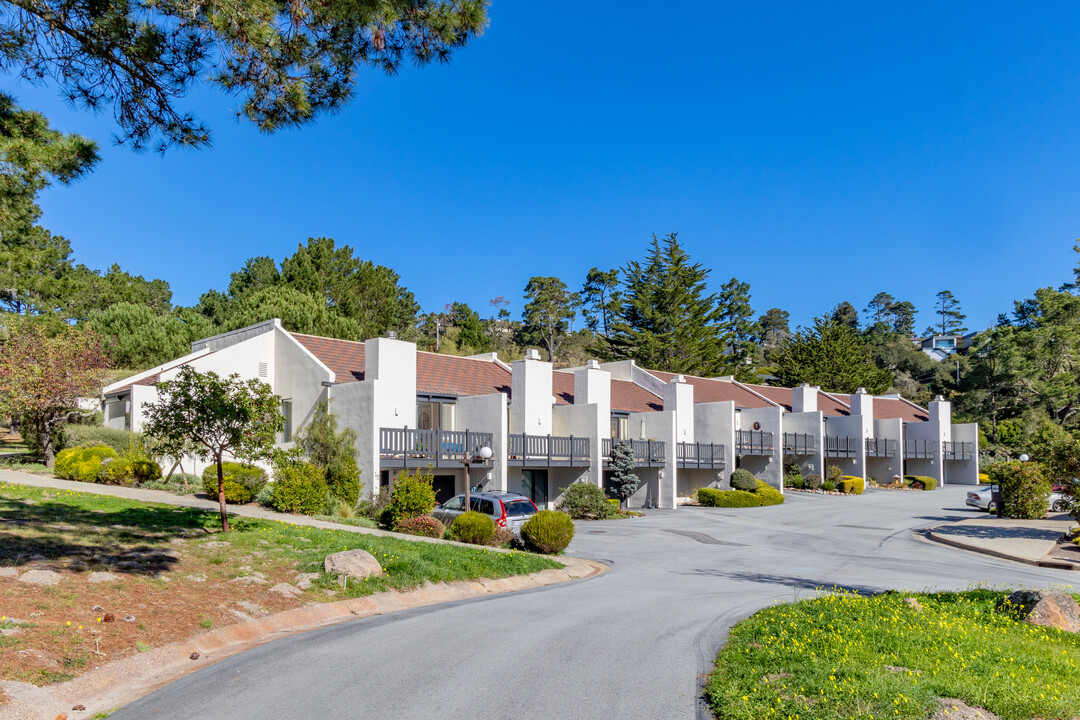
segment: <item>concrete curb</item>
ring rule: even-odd
[[[390,591],[371,596],[300,607],[248,622],[231,625],[109,663],[65,683],[44,688],[25,683],[0,680],[0,688],[8,695],[9,701],[0,711],[0,718],[7,720],[53,720],[61,715],[72,720],[80,720],[121,707],[188,674],[250,648],[291,635],[351,620],[433,605],[547,586],[595,577],[608,571],[608,566],[600,562],[565,556],[555,558],[566,567],[506,578],[430,584],[405,592]],[[198,653],[198,660],[191,660],[192,653]]]
[[[1080,565],[1059,561],[1027,558],[963,542],[934,532],[940,528],[949,526],[945,524],[936,526],[926,531],[926,537],[935,542],[955,548],[1032,566],[1075,571],[1080,571]]]

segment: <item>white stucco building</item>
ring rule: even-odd
[[[672,507],[701,486],[726,487],[732,470],[742,466],[781,491],[785,465],[798,464],[805,473],[825,474],[826,465],[839,465],[845,474],[889,482],[895,475],[931,475],[941,484],[977,484],[977,425],[951,423],[951,404],[939,398],[924,409],[897,396],[837,395],[811,387],[789,389],[739,383],[730,378],[703,378],[646,370],[629,361],[602,363],[592,361],[580,368],[556,369],[535,351],[508,365],[492,354],[464,358],[418,351],[415,344],[390,337],[354,342],[290,333],[276,319],[192,343],[191,354],[103,388],[106,425],[140,430],[144,405],[157,399],[157,384],[174,376],[182,365],[266,381],[281,398],[287,425],[279,440],[284,447],[309,420],[317,401],[328,398],[341,423],[358,431],[357,450],[365,493],[374,492],[404,468],[431,467],[440,500],[465,489],[464,457],[474,458],[483,446],[493,449],[491,461],[472,465],[471,482],[484,488],[522,492],[541,505],[555,503],[565,488],[578,480],[602,485],[613,441],[631,442],[642,482],[630,505]]]

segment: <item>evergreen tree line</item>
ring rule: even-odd
[[[681,373],[791,386],[805,382],[838,392],[896,392],[921,403],[938,393],[957,398],[960,414],[985,422],[991,442],[1003,442],[1044,419],[1066,427],[1078,422],[1080,321],[1076,281],[1020,301],[967,351],[944,363],[935,362],[914,345],[916,306],[882,291],[871,298],[862,312],[844,301],[803,328],[790,329],[788,312],[776,307],[757,314],[752,308],[750,285],[734,277],[711,290],[709,269],[692,260],[675,233],[652,238],[643,257],[616,268],[588,270],[579,291],[557,277],[532,277],[524,287],[524,313],[514,319],[505,296],[493,298],[484,313],[456,301],[437,311],[423,312],[395,271],[360,258],[354,249],[328,238],[311,238],[279,262],[269,257],[251,258],[231,276],[227,289],[207,291],[193,307],[174,306],[167,281],[132,275],[115,264],[103,273],[73,262],[70,242],[40,226],[37,194],[54,182],[69,183],[89,173],[98,159],[94,142],[54,131],[42,115],[21,109],[9,97],[0,95],[0,154],[5,160],[0,196],[0,329],[16,317],[47,326],[78,325],[99,333],[115,368],[140,370],[185,354],[193,340],[277,317],[292,331],[360,341],[392,330],[426,350],[455,354],[497,353],[507,361],[523,356],[526,348],[539,345],[558,366],[577,366],[592,357],[635,360],[640,366]],[[941,291],[934,309],[934,324],[924,334],[958,335],[966,330],[960,304],[948,289]]]

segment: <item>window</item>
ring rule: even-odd
[[[491,515],[495,514],[493,502],[491,500],[472,497],[470,499],[470,504],[471,510],[484,514]]]
[[[417,428],[422,429],[439,429],[452,430],[454,426],[454,403],[446,399],[434,399],[430,397],[418,397],[417,406]]]
[[[284,424],[281,436],[281,442],[284,443],[292,442],[293,419],[292,410],[292,403],[291,399],[283,399],[281,405],[281,411],[284,418]]]
[[[628,418],[625,416],[612,415],[611,420],[611,439],[625,440],[628,439]]]
[[[444,507],[449,510],[455,510],[457,511],[464,510],[464,496],[460,495],[448,500]]]

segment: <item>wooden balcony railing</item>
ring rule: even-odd
[[[426,430],[403,428],[380,428],[380,465],[392,467],[461,467],[461,461],[465,458],[474,459],[482,447],[491,447],[494,434],[469,431]]]
[[[897,441],[892,439],[884,439],[866,438],[866,456],[873,458],[890,458],[896,456]]]
[[[859,438],[848,436],[834,436],[826,435],[824,439],[825,441],[825,453],[826,457],[844,457],[849,458],[858,457],[859,453]]]
[[[771,455],[774,450],[774,434],[769,431],[741,430],[736,432],[736,445],[737,453],[741,455]]]
[[[943,458],[946,460],[959,460],[966,461],[973,459],[974,449],[974,443],[970,442],[943,442]]]
[[[508,464],[520,466],[588,466],[590,461],[590,440],[586,437],[516,434],[510,434],[508,438]]]
[[[677,446],[677,463],[679,468],[712,468],[721,469],[725,467],[725,446],[721,444],[709,443],[689,443],[679,442]]]
[[[791,433],[785,432],[782,437],[783,439],[783,449],[785,454],[794,455],[811,455],[815,453],[817,448],[816,438],[813,434],[805,433]]]
[[[912,440],[910,439],[905,441],[904,454],[904,459],[932,459],[936,458],[936,441],[930,440]]]

